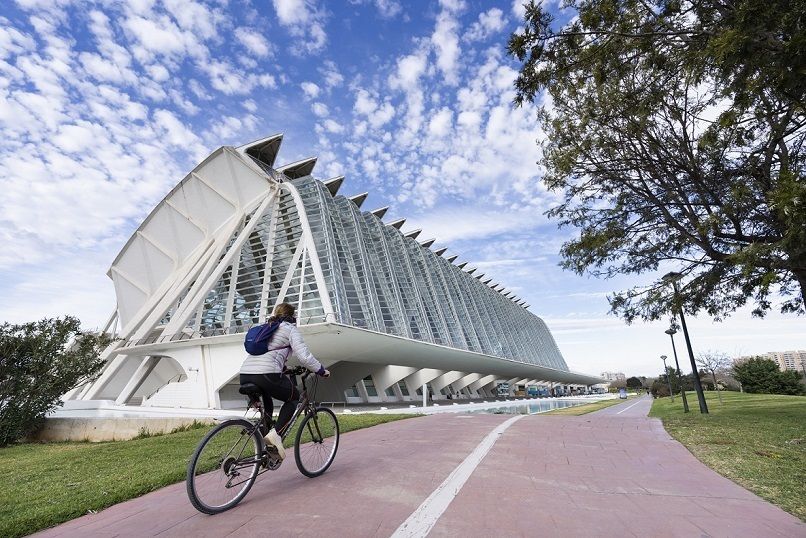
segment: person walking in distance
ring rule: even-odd
[[[253,383],[262,390],[264,410],[270,418],[273,413],[273,398],[284,402],[280,410],[277,421],[264,437],[268,446],[275,446],[281,460],[285,458],[285,451],[278,431],[286,427],[299,401],[299,392],[289,375],[285,373],[286,362],[293,353],[304,367],[322,377],[329,377],[330,373],[312,354],[307,347],[296,325],[295,308],[286,302],[276,305],[273,315],[266,322],[277,324],[268,343],[268,351],[260,355],[248,355],[241,366],[240,373],[240,384]]]

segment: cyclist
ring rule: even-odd
[[[263,393],[264,408],[269,418],[273,413],[272,398],[283,401],[275,426],[271,428],[264,438],[268,444],[275,447],[281,459],[285,459],[285,451],[278,430],[286,426],[298,404],[299,393],[290,376],[284,373],[286,362],[293,353],[306,368],[320,376],[327,377],[331,374],[309,351],[296,325],[295,308],[286,302],[276,305],[273,316],[269,318],[269,322],[281,321],[280,325],[273,333],[269,342],[269,351],[262,355],[248,355],[240,369],[240,384],[252,383],[260,387]]]

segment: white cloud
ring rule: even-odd
[[[341,74],[336,64],[331,60],[325,60],[322,67],[318,69],[324,80],[326,89],[329,90],[335,87],[341,86],[344,82],[344,78]]]
[[[300,88],[301,87],[306,97],[310,99],[314,99],[318,97],[321,91],[318,85],[312,82],[307,81],[300,84]]]
[[[429,123],[429,136],[435,138],[441,138],[447,136],[452,129],[453,112],[446,107],[436,112],[432,117]]]
[[[240,27],[235,30],[235,37],[248,51],[260,57],[265,57],[269,56],[271,50],[270,45],[266,38],[255,29]]]
[[[272,0],[280,24],[296,39],[291,42],[291,51],[299,53],[315,53],[321,51],[327,41],[327,36],[324,29],[325,13],[311,0]]]
[[[326,131],[330,133],[340,134],[340,133],[344,132],[344,127],[337,122],[331,119],[328,119],[324,121],[323,125]]]
[[[307,22],[310,17],[306,0],[272,0],[276,13],[281,24],[288,26]]]
[[[546,218],[539,212],[528,210],[514,211],[503,213],[486,204],[470,204],[464,205],[440,206],[430,211],[410,216],[407,220],[407,227],[423,229],[425,234],[430,237],[435,237],[442,244],[458,240],[466,241],[476,239],[487,239],[500,235],[523,231],[546,222]]]
[[[437,66],[443,74],[445,82],[450,85],[455,85],[458,81],[459,35],[458,37],[459,25],[456,15],[463,8],[463,4],[456,2],[443,2],[444,9],[439,13],[434,31],[431,37],[431,42],[436,52],[437,58]]]
[[[485,12],[481,13],[478,20],[469,29],[465,36],[468,40],[473,41],[483,40],[504,29],[506,22],[502,10],[497,8],[493,8]]]
[[[392,18],[402,12],[402,6],[398,1],[394,0],[375,0],[375,4],[380,14],[384,18]]]
[[[513,0],[512,8],[512,12],[520,21],[524,18],[526,11],[524,5],[527,0]]]
[[[320,102],[316,102],[312,104],[312,110],[316,116],[321,117],[325,117],[329,115],[329,111],[328,107],[324,104]]]
[[[124,25],[137,39],[142,46],[149,52],[155,54],[164,54],[184,52],[188,44],[186,36],[168,17],[160,17],[156,20],[147,19],[143,17],[135,16],[125,21]]]

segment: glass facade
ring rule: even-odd
[[[280,183],[275,200],[259,215],[247,215],[230,240],[231,247],[242,234],[248,233],[235,256],[186,325],[195,335],[208,336],[246,331],[253,324],[263,322],[278,301],[297,305],[300,325],[331,321],[392,335],[563,370],[569,370],[544,322],[482,281],[370,214],[342,195],[333,195],[322,182],[308,176]],[[165,313],[161,322],[166,325],[181,301]],[[312,257],[317,259],[322,279],[316,279]],[[327,295],[333,313],[327,313],[321,294]]]

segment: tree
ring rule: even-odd
[[[711,375],[715,389],[717,390],[720,404],[722,404],[722,399],[721,394],[717,380],[716,372],[728,367],[731,363],[730,357],[720,351],[709,350],[705,352],[699,353],[696,359],[697,364],[707,373]]]
[[[539,119],[546,136],[543,146],[544,183],[550,190],[563,192],[563,201],[547,213],[561,225],[578,227],[579,235],[561,248],[564,268],[603,277],[650,272],[672,266],[685,274],[685,309],[692,314],[703,309],[718,320],[752,299],[755,315],[763,316],[777,293],[784,312],[803,312],[806,293],[806,114],[806,45],[806,0],[739,1],[643,0],[566,0],[576,17],[563,25],[534,0],[526,5],[525,26],[509,38],[508,51],[523,63],[515,84],[517,104],[540,102]],[[611,311],[629,322],[639,318],[654,320],[668,312],[673,304],[670,287],[660,282],[619,292],[609,298]]]
[[[670,395],[668,385],[664,376],[660,376],[653,382],[651,388],[650,386],[650,391],[654,398],[667,397]]]
[[[16,325],[5,323],[0,326],[0,446],[5,446],[30,433],[40,426],[46,414],[61,404],[60,397],[70,390],[88,381],[100,372],[104,363],[99,357],[101,351],[110,341],[106,336],[81,332],[79,319],[69,316],[62,319],[44,319],[40,321]]]
[[[639,389],[643,387],[643,383],[642,380],[637,377],[631,377],[626,380],[626,387],[628,388],[635,389]]]
[[[609,384],[608,391],[611,392],[618,392],[619,389],[627,387],[626,382],[627,381],[620,379],[616,379],[618,380],[614,380]]]
[[[755,357],[738,364],[734,364],[733,369],[734,376],[741,384],[745,392],[752,393],[783,394],[795,395],[803,394],[804,390],[797,372],[791,371],[780,371],[775,361],[759,357]]]

